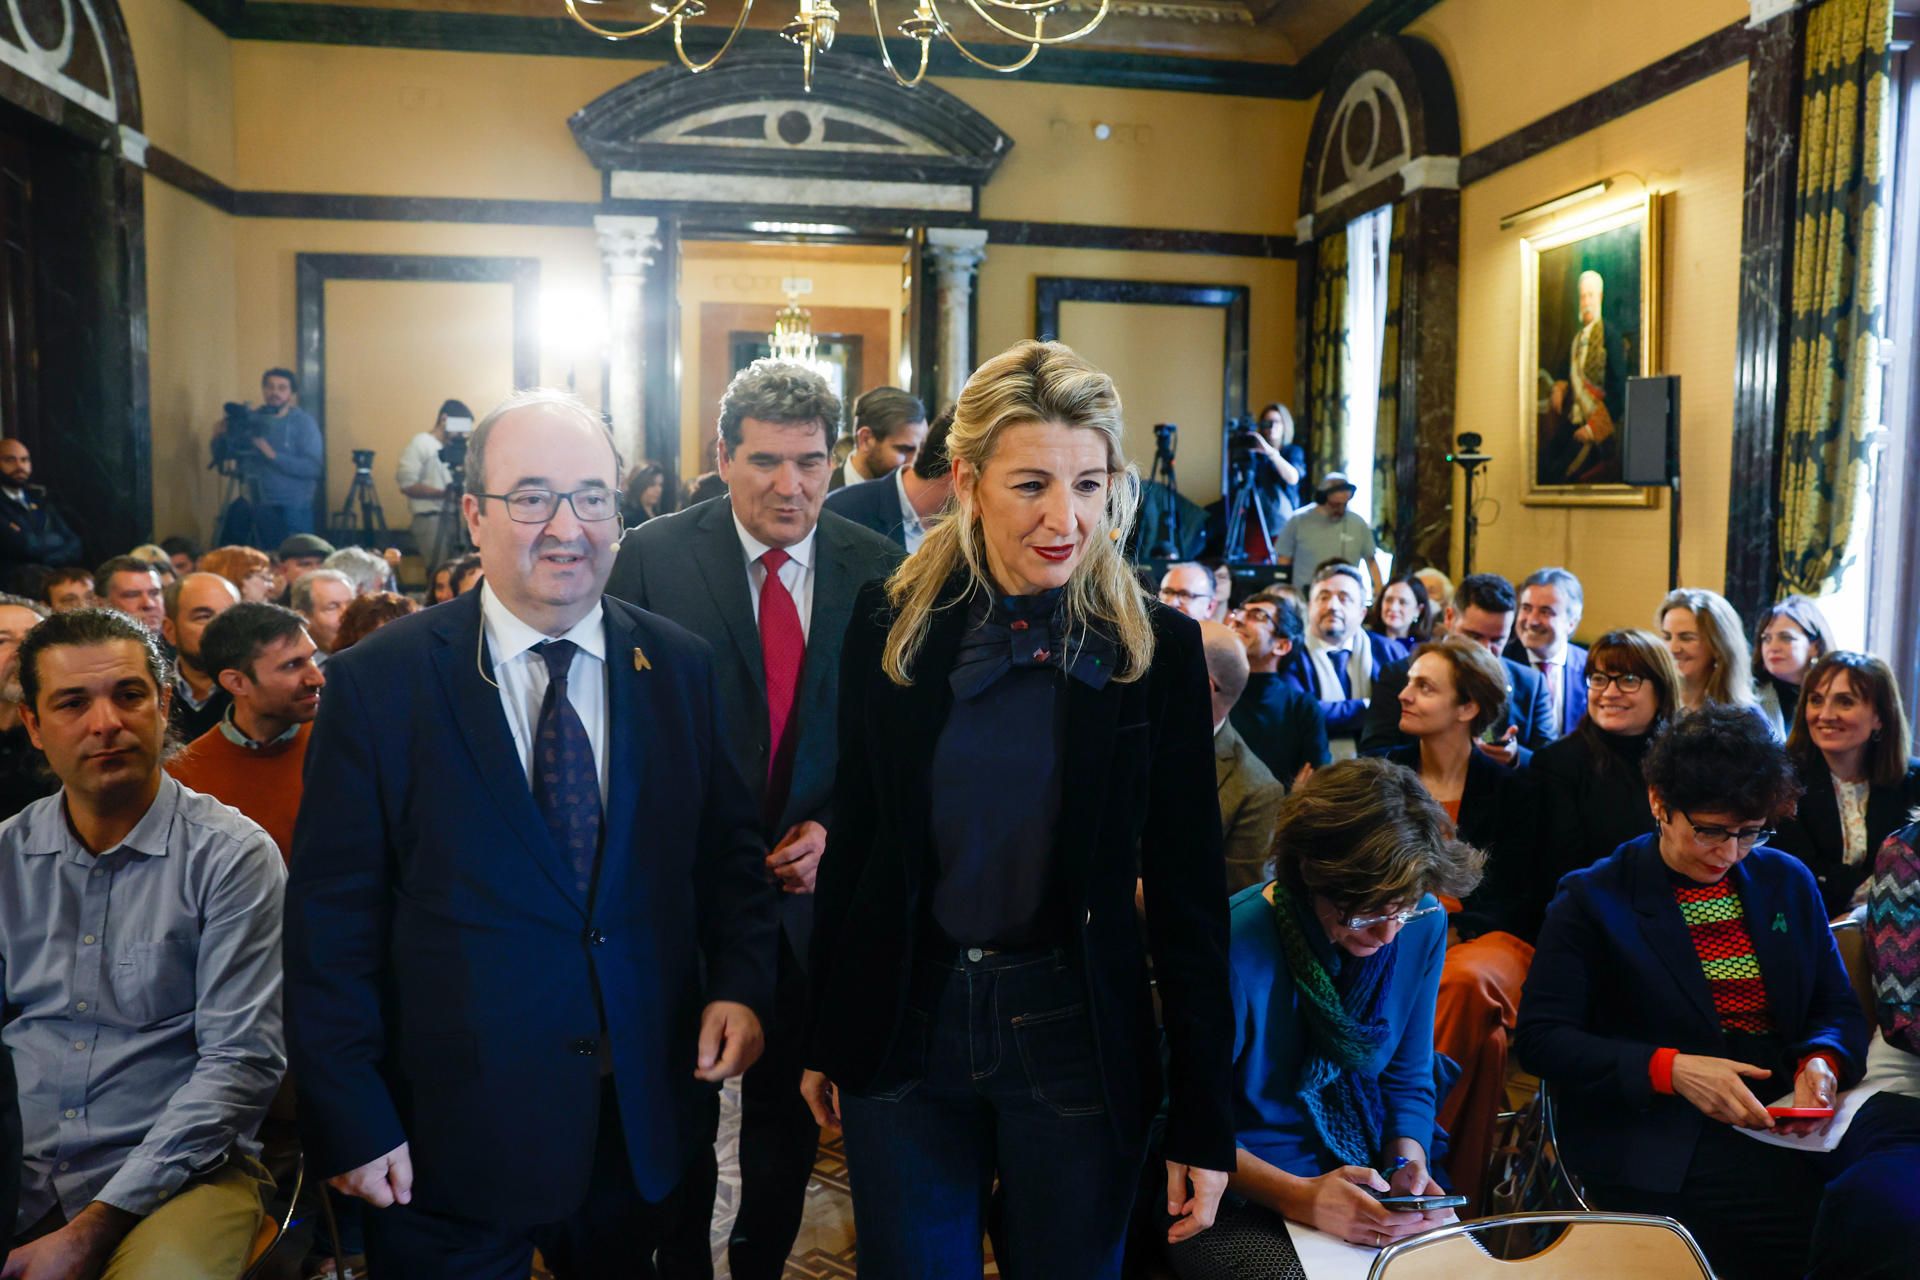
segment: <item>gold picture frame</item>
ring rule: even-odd
[[[1659,363],[1660,233],[1658,196],[1651,193],[1636,203],[1521,239],[1522,287],[1519,410],[1525,476],[1522,503],[1535,506],[1653,507],[1657,490],[1620,483],[1626,378],[1655,374]]]

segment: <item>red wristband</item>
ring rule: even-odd
[[[1656,1093],[1670,1095],[1674,1093],[1672,1078],[1673,1063],[1678,1054],[1678,1050],[1673,1048],[1662,1048],[1656,1050],[1651,1057],[1648,1070],[1651,1086]]]

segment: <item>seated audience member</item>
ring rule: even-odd
[[[393,584],[391,566],[382,556],[365,548],[349,546],[341,548],[326,558],[323,567],[342,574],[347,578],[359,596],[390,589]]]
[[[1209,621],[1200,624],[1209,679],[1214,727],[1215,769],[1225,853],[1228,893],[1269,881],[1274,820],[1288,791],[1249,748],[1228,718],[1245,688],[1249,674],[1245,648],[1238,634],[1226,627]]]
[[[77,609],[94,607],[97,603],[94,593],[95,574],[91,571],[77,565],[50,569],[43,578],[40,593],[41,600],[53,612],[65,612]]]
[[[1198,563],[1186,562],[1170,565],[1163,575],[1157,592],[1160,602],[1198,622],[1212,621],[1216,603],[1214,574]]]
[[[1428,1164],[1436,1136],[1432,1014],[1447,940],[1443,909],[1434,894],[1468,894],[1479,880],[1481,853],[1455,838],[1450,822],[1410,773],[1380,760],[1349,760],[1319,771],[1285,800],[1275,833],[1276,880],[1240,892],[1231,900],[1230,987],[1236,1024],[1233,1070],[1237,1165],[1212,1229],[1168,1250],[1174,1269],[1184,1280],[1282,1274],[1257,1268],[1255,1260],[1278,1259],[1289,1219],[1356,1244],[1375,1248],[1427,1229],[1449,1215],[1388,1211],[1369,1192],[1442,1193]]]
[[[1231,597],[1234,585],[1230,569],[1224,561],[1202,560],[1202,564],[1208,567],[1214,581],[1215,601],[1214,614],[1211,620],[1224,623],[1231,606]]]
[[[453,561],[447,561],[436,567],[430,576],[425,602],[428,607],[453,599],[455,594],[452,584]]]
[[[24,441],[8,438],[0,441],[0,565],[49,565],[71,563],[83,557],[82,543],[56,505],[50,501],[46,487],[31,483],[32,457]]]
[[[1427,592],[1427,612],[1426,623],[1429,629],[1429,638],[1441,630],[1445,605],[1453,597],[1454,585],[1444,572],[1432,566],[1427,566],[1413,571],[1411,575],[1421,581]]]
[[[1366,630],[1392,643],[1397,650],[1396,660],[1410,656],[1413,649],[1431,638],[1431,620],[1428,616],[1425,588],[1417,576],[1405,575],[1387,583],[1376,596],[1365,617],[1363,625]]]
[[[477,552],[469,554],[454,562],[451,574],[451,580],[455,596],[463,595],[480,587],[484,581],[484,572],[481,558]]]
[[[1666,648],[1655,634],[1642,630],[1617,630],[1602,635],[1589,651],[1585,682],[1588,690],[1587,715],[1574,732],[1535,753],[1529,769],[1537,816],[1534,872],[1523,909],[1524,936],[1533,936],[1556,885],[1565,874],[1592,865],[1626,842],[1653,831],[1654,823],[1641,768],[1649,744],[1677,715],[1679,679]]]
[[[1364,580],[1355,566],[1339,562],[1321,566],[1313,575],[1307,607],[1307,624],[1303,648],[1285,667],[1290,680],[1320,701],[1333,758],[1347,758],[1357,753],[1362,725],[1382,673],[1393,663],[1400,648],[1364,630]]]
[[[311,723],[317,713],[325,678],[313,659],[317,651],[300,614],[271,604],[235,605],[210,624],[201,638],[205,664],[231,699],[227,714],[169,763],[168,769],[183,785],[229,804],[260,825],[273,839],[284,859],[290,852],[294,825],[302,793],[302,776]]]
[[[184,536],[174,535],[161,540],[159,545],[167,554],[176,577],[183,577],[196,570],[201,551],[194,541]]]
[[[421,605],[407,597],[393,592],[380,592],[370,595],[356,597],[347,607],[342,615],[334,643],[334,652],[343,651],[386,624],[419,610]]]
[[[246,546],[234,545],[212,549],[200,559],[200,572],[221,575],[235,586],[243,602],[260,603],[268,601],[274,595],[276,584],[272,562],[265,552]]]
[[[213,672],[205,668],[200,648],[202,636],[210,621],[240,602],[240,592],[231,580],[216,572],[196,572],[167,586],[163,593],[165,609],[161,635],[175,654],[175,674],[172,689],[170,722],[179,742],[190,742],[216,725],[226,712],[230,699]]]
[[[1585,684],[1587,650],[1571,641],[1584,611],[1584,591],[1577,577],[1563,568],[1548,567],[1532,572],[1520,585],[1513,635],[1501,655],[1530,668],[1540,676],[1548,698],[1547,735],[1555,741],[1574,731],[1585,715],[1587,696]]]
[[[94,593],[100,605],[129,615],[157,637],[161,635],[165,614],[161,573],[154,564],[129,556],[117,556],[105,562],[95,573]]]
[[[160,575],[163,588],[177,579],[171,556],[159,544],[148,543],[134,547],[128,554],[135,559],[151,564],[156,568]]]
[[[1804,678],[1786,746],[1804,790],[1795,813],[1781,820],[1773,846],[1800,858],[1813,871],[1830,919],[1848,913],[1872,869],[1876,851],[1891,834],[1908,823],[1920,805],[1920,763],[1911,759],[1911,736],[1898,683],[1890,668],[1876,656],[1836,650],[1819,659]]]
[[[44,607],[20,597],[0,594],[0,821],[13,816],[33,801],[52,793],[59,785],[47,769],[44,755],[34,746],[19,714],[24,697],[18,673],[18,649],[28,632],[50,614]],[[0,1234],[12,1227],[11,1219],[0,1215]]]
[[[1331,759],[1320,701],[1297,685],[1290,676],[1290,656],[1298,652],[1304,633],[1300,613],[1293,603],[1270,591],[1257,592],[1229,614],[1227,625],[1239,637],[1250,666],[1246,685],[1230,716],[1235,730],[1272,774],[1289,787],[1296,785],[1302,771],[1326,764]]]
[[[1753,686],[1750,652],[1737,613],[1721,595],[1702,589],[1682,589],[1669,593],[1655,614],[1656,626],[1668,648],[1681,680],[1681,710],[1688,713],[1711,701],[1748,710],[1765,720],[1758,708]]]
[[[1482,740],[1479,748],[1500,763],[1525,768],[1534,751],[1552,741],[1547,695],[1544,683],[1528,664],[1500,657],[1510,634],[1517,602],[1511,586],[1496,574],[1474,574],[1463,579],[1444,610],[1442,627],[1434,634],[1480,645],[1498,659],[1507,672],[1506,718],[1488,731],[1497,741]],[[1366,713],[1359,748],[1370,755],[1407,743],[1398,726],[1398,695],[1406,680],[1410,660],[1384,666],[1377,676],[1372,705]]]
[[[1752,665],[1757,704],[1779,739],[1786,740],[1796,720],[1796,705],[1809,670],[1818,659],[1835,648],[1832,627],[1812,599],[1795,593],[1764,610],[1755,626]]]
[[[1561,1153],[1597,1208],[1673,1216],[1691,1231],[1719,1275],[1729,1279],[1908,1275],[1920,1248],[1920,1218],[1883,1213],[1887,1165],[1900,1167],[1895,1188],[1913,1187],[1916,1133],[1907,1099],[1878,1095],[1862,1106],[1835,1152],[1825,1155],[1759,1143],[1735,1130],[1796,1129],[1807,1123],[1772,1118],[1765,1106],[1785,1096],[1796,1106],[1829,1106],[1861,1077],[1869,1036],[1811,872],[1796,859],[1764,846],[1772,824],[1791,807],[1800,788],[1785,753],[1751,711],[1712,703],[1683,716],[1654,742],[1643,765],[1657,828],[1564,880],[1541,929],[1515,1041],[1521,1062],[1557,1091]]]
[[[160,769],[167,726],[168,666],[152,634],[119,613],[93,609],[55,616],[34,629],[19,651],[24,721],[64,787],[0,826],[0,933],[6,952],[1,995],[10,1017],[0,1035],[18,1073],[25,1154],[17,1246],[6,1259],[5,1275],[164,1277],[168,1280],[229,1280],[239,1274],[261,1216],[263,1183],[254,1134],[285,1072],[280,955],[284,866],[262,830],[218,801],[187,789]]]
[[[1920,823],[1911,823],[1894,833],[1878,850],[1867,897],[1866,929],[1878,1032],[1868,1046],[1866,1077],[1861,1085],[1920,1099],[1920,852]],[[1907,1201],[1895,1215],[1910,1220],[1920,1213],[1920,1204],[1913,1203],[1911,1189],[1920,1185],[1909,1179],[1906,1185]],[[1883,1185],[1893,1181],[1882,1176]]]
[[[333,554],[335,549],[331,543],[315,534],[297,533],[289,536],[280,543],[275,553],[274,571],[278,587],[274,596],[274,603],[288,604],[293,583],[306,574],[322,567],[327,557]]]
[[[829,481],[830,492],[849,485],[881,480],[902,467],[910,465],[929,430],[927,413],[922,402],[905,390],[882,385],[861,394],[852,407],[852,447],[842,467],[835,467]]]
[[[911,553],[917,551],[934,519],[945,509],[952,494],[952,472],[946,444],[954,416],[951,407],[935,417],[911,463],[895,468],[888,483],[872,488],[850,483],[830,492],[824,508],[888,537]]]
[[[1385,759],[1410,769],[1455,824],[1460,838],[1486,853],[1484,876],[1472,896],[1448,900],[1448,946],[1435,1016],[1435,1049],[1461,1064],[1462,1075],[1441,1104],[1440,1124],[1453,1138],[1452,1172],[1455,1190],[1478,1200],[1504,1095],[1509,1041],[1533,949],[1517,932],[1517,908],[1535,850],[1522,833],[1528,810],[1520,778],[1476,748],[1477,737],[1505,720],[1505,674],[1500,661],[1479,644],[1448,637],[1416,648],[1399,700],[1402,730],[1414,743],[1387,752]]]
[[[625,527],[632,529],[663,513],[662,503],[665,487],[665,470],[658,462],[642,461],[634,465],[623,488],[621,499],[621,512]]]
[[[686,500],[682,506],[692,506],[726,494],[727,486],[716,471],[708,471],[700,474],[688,485]],[[839,461],[844,462],[844,456]]]
[[[357,594],[352,581],[341,571],[323,568],[304,575],[294,583],[291,595],[291,608],[305,619],[308,632],[323,656],[317,660],[323,664],[334,645],[342,615]]]

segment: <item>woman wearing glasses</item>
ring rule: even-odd
[[[1446,919],[1436,894],[1467,895],[1479,880],[1482,854],[1457,839],[1445,813],[1409,771],[1376,759],[1354,759],[1320,770],[1288,797],[1276,825],[1276,881],[1240,892],[1230,902],[1232,995],[1236,1026],[1233,1091],[1238,1161],[1215,1228],[1168,1251],[1182,1280],[1285,1274],[1287,1218],[1359,1245],[1378,1247],[1428,1228],[1448,1215],[1388,1211],[1374,1193],[1441,1194],[1429,1163],[1435,1136],[1432,1016],[1446,942]]]
[[[1652,744],[1643,767],[1656,829],[1565,880],[1545,917],[1521,1010],[1516,1044],[1521,1063],[1556,1089],[1561,1105],[1561,1154],[1598,1208],[1671,1215],[1689,1228],[1723,1277],[1869,1276],[1912,1265],[1914,1224],[1870,1220],[1885,1166],[1914,1150],[1895,1110],[1870,1100],[1830,1156],[1762,1144],[1739,1132],[1812,1127],[1817,1121],[1775,1119],[1766,1107],[1783,1099],[1797,1107],[1827,1107],[1862,1075],[1868,1030],[1834,942],[1814,877],[1798,859],[1763,846],[1801,789],[1785,754],[1751,710],[1711,703],[1682,717]]]
[[[1573,732],[1536,752],[1530,767],[1538,812],[1538,852],[1522,910],[1524,928],[1531,937],[1561,876],[1595,863],[1624,843],[1654,829],[1641,767],[1649,745],[1674,717],[1679,703],[1679,678],[1667,649],[1658,636],[1642,630],[1617,630],[1606,633],[1590,648],[1586,676],[1588,713]]]

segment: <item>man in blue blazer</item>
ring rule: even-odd
[[[1552,738],[1556,740],[1574,731],[1586,714],[1588,695],[1586,685],[1587,649],[1570,641],[1583,615],[1584,600],[1581,582],[1565,568],[1547,567],[1530,574],[1520,585],[1514,633],[1501,656],[1532,668],[1543,680],[1552,713],[1548,722]]]
[[[828,493],[824,509],[889,538],[909,554],[917,550],[931,521],[945,507],[951,495],[951,468],[946,445],[954,414],[950,408],[936,417],[912,462],[898,468],[882,480],[867,484],[845,485]]]
[[[735,376],[720,401],[718,460],[728,495],[655,520],[626,536],[607,591],[670,619],[711,640],[728,752],[748,781],[768,849],[766,876],[780,887],[783,942],[778,947],[776,995],[763,1057],[742,1083],[741,1194],[730,1243],[730,1269],[737,1280],[778,1280],[799,1228],[818,1143],[818,1129],[799,1091],[814,876],[830,827],[838,743],[837,716],[841,644],[861,585],[888,576],[903,557],[899,546],[822,508],[830,466],[830,424],[839,420],[840,404],[821,377],[796,365],[759,360]],[[689,1237],[707,1249],[712,1192],[689,1197]],[[788,609],[800,648],[782,655],[778,619]],[[895,492],[891,479],[843,487],[838,493]],[[768,556],[784,561],[770,575]]]
[[[1443,628],[1448,635],[1482,646],[1498,658],[1508,641],[1515,613],[1515,596],[1511,585],[1495,574],[1474,574],[1461,580],[1443,614]],[[1547,693],[1541,678],[1526,664],[1502,657],[1501,662],[1508,675],[1508,724],[1505,739],[1497,744],[1482,742],[1479,748],[1501,764],[1523,769],[1530,761],[1533,752],[1554,739]],[[1360,743],[1363,754],[1380,754],[1412,741],[1399,731],[1399,695],[1406,685],[1411,658],[1383,667],[1374,683]]]
[[[1328,746],[1334,758],[1350,758],[1358,752],[1360,735],[1371,701],[1377,701],[1376,685],[1385,667],[1396,660],[1397,651],[1386,639],[1363,629],[1365,584],[1358,567],[1340,560],[1321,565],[1313,574],[1308,589],[1308,615],[1303,639],[1282,660],[1278,668],[1291,683],[1319,701]],[[1249,598],[1249,604],[1263,596],[1264,592]]]
[[[675,624],[603,595],[619,539],[616,450],[598,415],[570,396],[539,390],[508,399],[472,435],[464,513],[487,576],[483,589],[391,625],[329,663],[330,699],[314,725],[293,849],[285,951],[288,1028],[308,1160],[335,1188],[368,1201],[367,1248],[373,1274],[420,1280],[526,1275],[535,1247],[561,1278],[652,1271],[653,1254],[681,1220],[687,1170],[709,1156],[718,1085],[755,1061],[772,995],[776,917],[752,795],[728,752],[711,648]]]

